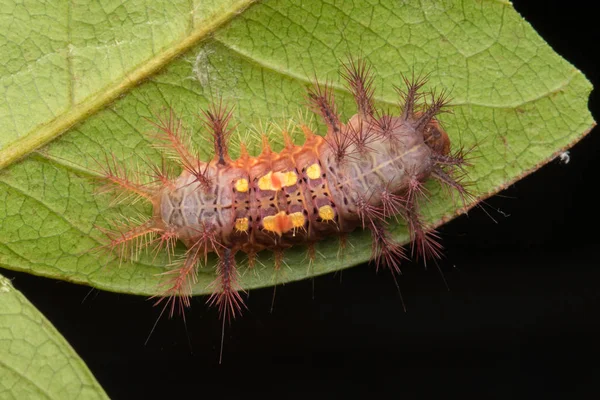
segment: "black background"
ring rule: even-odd
[[[392,279],[385,273],[376,274],[372,266],[362,265],[339,273],[278,287],[274,314],[269,312],[273,288],[252,291],[247,303],[250,310],[226,331],[223,366],[218,364],[221,326],[214,311],[205,309],[202,298],[195,298],[185,326],[180,319],[161,321],[147,345],[143,344],[159,312],[145,298],[101,292],[81,286],[2,270],[71,343],[108,393],[114,399],[172,397],[184,395],[230,397],[261,393],[284,397],[359,397],[382,394],[397,397],[455,396],[458,390],[493,398],[545,396],[583,398],[597,396],[600,323],[600,271],[597,257],[598,203],[598,168],[594,161],[600,150],[599,132],[593,132],[570,151],[570,164],[555,161],[486,202],[497,224],[478,208],[441,228],[446,251],[441,267],[451,290],[447,291],[437,269],[424,270],[420,264],[405,264],[400,282],[408,313],[404,313]],[[597,56],[599,14],[577,1],[517,1],[514,6],[555,50],[582,71],[596,86],[599,82]],[[592,93],[590,107],[597,118],[599,101],[597,93]]]

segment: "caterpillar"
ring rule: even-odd
[[[165,163],[153,167],[153,182],[144,183],[131,179],[123,167],[107,159],[102,179],[112,187],[151,203],[153,215],[144,222],[104,231],[110,240],[106,247],[124,257],[132,247],[147,242],[172,254],[177,240],[187,247],[184,259],[169,266],[159,302],[170,308],[170,315],[189,306],[198,268],[207,264],[208,253],[216,253],[218,260],[212,294],[206,302],[217,307],[224,322],[241,313],[244,304],[240,291],[236,253],[246,253],[249,268],[253,268],[257,253],[267,249],[274,253],[274,270],[280,269],[285,249],[298,245],[307,246],[309,259],[315,258],[314,243],[333,236],[342,238],[356,229],[369,229],[372,234],[372,258],[377,268],[384,267],[397,274],[402,260],[409,258],[403,246],[392,239],[386,227],[390,218],[403,219],[407,223],[416,256],[425,258],[440,257],[442,247],[435,231],[426,227],[419,212],[419,200],[425,196],[424,182],[432,178],[461,196],[464,202],[469,195],[463,182],[468,161],[464,149],[452,150],[449,136],[436,117],[447,110],[448,97],[446,92],[423,92],[427,78],[404,77],[404,88],[395,88],[400,98],[400,112],[396,116],[377,110],[374,104],[374,78],[371,67],[365,60],[350,60],[342,66],[341,74],[354,98],[358,112],[343,123],[336,107],[332,86],[316,82],[305,95],[310,109],[319,116],[327,129],[323,137],[301,122],[299,127],[305,136],[304,145],[294,145],[287,130],[282,130],[284,148],[279,154],[272,150],[267,139],[263,136],[262,151],[257,157],[250,156],[243,142],[239,159],[233,160],[229,155],[228,144],[232,131],[232,110],[218,100],[202,112],[201,118],[207,131],[211,132],[214,156],[209,162],[201,161],[182,132],[182,124],[171,111],[168,116],[151,122],[156,129],[156,136],[165,152],[174,156],[181,168],[180,176],[173,177]]]

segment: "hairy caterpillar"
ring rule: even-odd
[[[307,125],[299,124],[306,138],[302,146],[294,145],[287,131],[282,131],[285,147],[280,153],[273,152],[264,137],[262,154],[251,158],[243,144],[240,157],[233,161],[227,152],[232,112],[218,101],[202,113],[205,126],[212,135],[214,158],[208,162],[201,161],[190,149],[173,114],[154,123],[165,150],[173,154],[182,168],[181,174],[173,179],[165,165],[154,167],[154,181],[148,185],[130,179],[122,167],[110,162],[103,174],[108,184],[151,202],[154,214],[145,222],[106,232],[110,241],[107,247],[124,255],[130,247],[140,242],[156,244],[157,248],[172,251],[177,240],[183,242],[187,248],[185,259],[169,268],[162,298],[172,314],[188,306],[198,267],[205,264],[209,252],[218,255],[217,274],[208,303],[217,306],[224,321],[236,316],[243,307],[235,256],[239,251],[247,254],[250,269],[258,252],[270,249],[275,255],[275,270],[280,269],[285,249],[300,244],[307,246],[309,258],[315,258],[313,243],[335,235],[342,237],[358,228],[372,231],[372,257],[377,267],[383,266],[398,274],[401,259],[407,258],[402,246],[391,238],[386,229],[386,221],[391,218],[402,218],[407,221],[416,254],[425,257],[439,257],[441,248],[436,233],[424,227],[417,205],[424,192],[423,183],[432,177],[464,197],[470,196],[461,182],[467,162],[463,150],[452,151],[449,137],[436,118],[448,103],[445,93],[421,93],[426,79],[404,78],[405,89],[397,89],[402,101],[401,113],[395,116],[377,111],[374,106],[373,76],[367,62],[349,60],[341,73],[355,99],[358,112],[345,123],[340,121],[331,87],[317,83],[307,94],[310,107],[323,121],[327,128],[325,136],[316,135]]]

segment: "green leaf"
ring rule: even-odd
[[[60,135],[67,129],[98,111],[131,89],[214,32],[256,0],[171,1],[159,3],[151,1],[113,2],[109,5],[92,1],[84,2],[59,1],[49,5],[42,1],[33,1],[26,5],[8,0],[4,0],[1,5],[6,16],[0,22],[0,31],[5,32],[0,43],[5,56],[0,75],[3,84],[0,88],[0,96],[5,100],[0,107],[0,126],[4,127],[0,140],[0,169]]]
[[[84,363],[61,335],[41,313],[15,288],[9,280],[0,275],[0,397],[4,399],[108,399],[106,395]]]
[[[365,0],[329,1],[280,1],[263,1],[246,9],[248,2],[230,2],[197,8],[184,4],[133,1],[124,6],[98,8],[88,5],[62,10],[41,10],[35,14],[52,26],[62,23],[68,34],[62,40],[54,39],[52,28],[37,29],[40,45],[32,56],[26,45],[36,41],[8,41],[17,46],[3,68],[3,80],[19,81],[27,97],[11,96],[2,113],[12,130],[1,133],[0,165],[12,163],[16,156],[29,155],[0,172],[0,266],[126,293],[155,294],[168,261],[165,254],[143,256],[139,261],[122,264],[112,256],[90,250],[106,242],[96,226],[105,227],[118,213],[150,215],[150,207],[139,204],[114,207],[109,197],[96,194],[91,179],[99,168],[93,159],[102,160],[105,153],[113,153],[120,163],[144,167],[147,158],[158,162],[161,156],[147,133],[152,129],[148,121],[171,107],[192,132],[199,151],[209,157],[210,147],[196,115],[219,95],[235,108],[234,117],[241,133],[268,120],[280,123],[304,110],[304,89],[315,79],[332,82],[339,107],[345,119],[354,114],[352,99],[339,77],[339,66],[348,54],[369,59],[375,72],[376,106],[395,109],[398,99],[393,86],[401,83],[401,74],[430,73],[428,88],[451,89],[453,114],[444,114],[441,119],[455,144],[476,145],[475,166],[468,171],[473,190],[481,199],[490,196],[549,161],[584,136],[595,124],[586,106],[591,85],[579,71],[555,53],[514,10],[508,1],[430,0],[369,2]],[[354,265],[369,259],[371,243],[367,232],[352,234],[344,255],[339,257],[337,240],[319,243],[317,261],[309,268],[303,247],[288,250],[285,261],[288,266],[274,276],[270,254],[260,254],[263,265],[251,271],[242,270],[244,289],[301,279]],[[424,210],[427,222],[434,227],[465,211],[431,182],[431,197]],[[205,293],[214,276],[212,265],[202,268],[194,293]],[[37,70],[45,65],[58,65],[52,57],[67,61],[60,71],[68,72],[60,82],[51,69]],[[392,226],[397,239],[407,241],[406,226],[401,223]],[[75,124],[65,135],[37,152],[35,148]],[[14,28],[13,37],[24,36]]]

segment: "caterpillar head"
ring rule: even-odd
[[[442,128],[438,122],[433,118],[426,126],[424,129],[423,136],[424,142],[435,152],[442,155],[448,155],[450,152],[450,140],[448,135]]]

